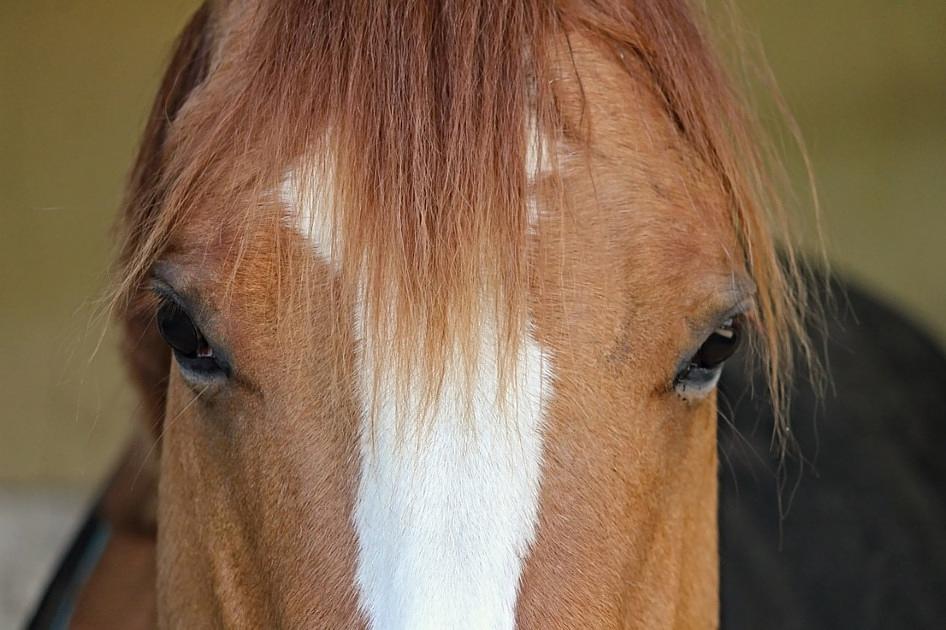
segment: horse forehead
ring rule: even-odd
[[[378,358],[384,344],[367,325],[369,304],[356,302],[351,323],[356,337],[356,399],[361,408],[358,455],[360,465],[353,517],[357,545],[356,586],[361,607],[374,627],[448,627],[473,624],[484,627],[514,627],[519,580],[538,522],[544,401],[548,394],[550,366],[540,346],[529,337],[515,359],[516,386],[503,388],[499,382],[499,337],[487,316],[477,327],[477,353],[473,373],[465,374],[461,345],[453,347],[435,399],[427,405],[425,391],[435,386],[422,378],[395,373],[399,362]],[[289,172],[278,187],[278,196],[286,208],[285,224],[300,235],[312,254],[335,271],[343,261],[344,237],[335,220],[342,209],[337,208],[331,168]],[[316,163],[331,164],[330,155]],[[491,312],[487,304],[480,311]]]

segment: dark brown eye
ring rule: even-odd
[[[160,334],[167,344],[178,353],[185,357],[197,357],[199,350],[205,343],[198,330],[186,312],[173,302],[165,301],[160,307],[157,313],[157,323]]]
[[[691,361],[692,366],[703,369],[714,369],[720,366],[735,353],[739,346],[742,338],[741,323],[740,318],[729,318],[715,330],[705,341]]]
[[[230,378],[232,373],[232,365],[225,350],[218,351],[217,346],[211,344],[197,325],[188,308],[184,307],[185,302],[162,281],[155,279],[152,289],[159,301],[155,319],[158,332],[171,349],[174,360],[180,373],[191,386],[207,386],[224,382]]]
[[[698,350],[685,364],[674,379],[674,389],[686,400],[695,400],[704,397],[712,391],[719,379],[723,364],[737,351],[742,339],[742,316],[738,316],[728,319],[718,326],[705,340]]]

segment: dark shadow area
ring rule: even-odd
[[[825,331],[811,331],[819,352],[825,348],[829,381],[821,400],[802,374],[792,393],[791,424],[800,455],[790,456],[784,466],[781,494],[777,460],[769,451],[773,420],[762,377],[735,366],[727,371],[720,386],[720,522],[722,625],[726,630],[879,628],[938,629],[946,627],[946,457],[946,356],[933,339],[888,307],[854,287],[833,287],[835,306],[828,309]]]

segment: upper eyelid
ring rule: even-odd
[[[725,321],[732,318],[740,316],[748,316],[756,307],[755,295],[748,295],[726,309],[717,311],[712,315],[702,320],[701,323],[693,328],[694,337],[697,344],[693,351],[697,350],[704,340]]]
[[[158,275],[152,274],[148,280],[148,289],[161,300],[173,303],[184,311],[194,319],[202,319],[201,315],[203,311],[200,303],[187,295],[177,290],[166,280]]]
[[[159,260],[152,265],[146,277],[146,285],[151,292],[175,302],[179,306],[187,311],[192,312],[200,311],[201,301],[186,288],[178,288],[181,283],[174,280],[179,278],[180,274],[175,271],[176,267],[165,261]]]
[[[183,310],[187,310],[176,293],[162,282],[151,279],[148,284],[148,290],[159,299],[162,304],[167,303],[172,303]]]

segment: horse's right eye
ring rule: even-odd
[[[157,323],[160,334],[167,344],[176,352],[185,357],[196,357],[201,346],[207,344],[187,313],[178,305],[170,301],[165,301],[160,307],[157,313]]]
[[[226,378],[230,373],[229,365],[219,358],[186,311],[174,301],[168,298],[162,298],[163,302],[159,308],[156,317],[159,333],[172,350],[183,375],[190,381],[206,382],[210,379]]]

